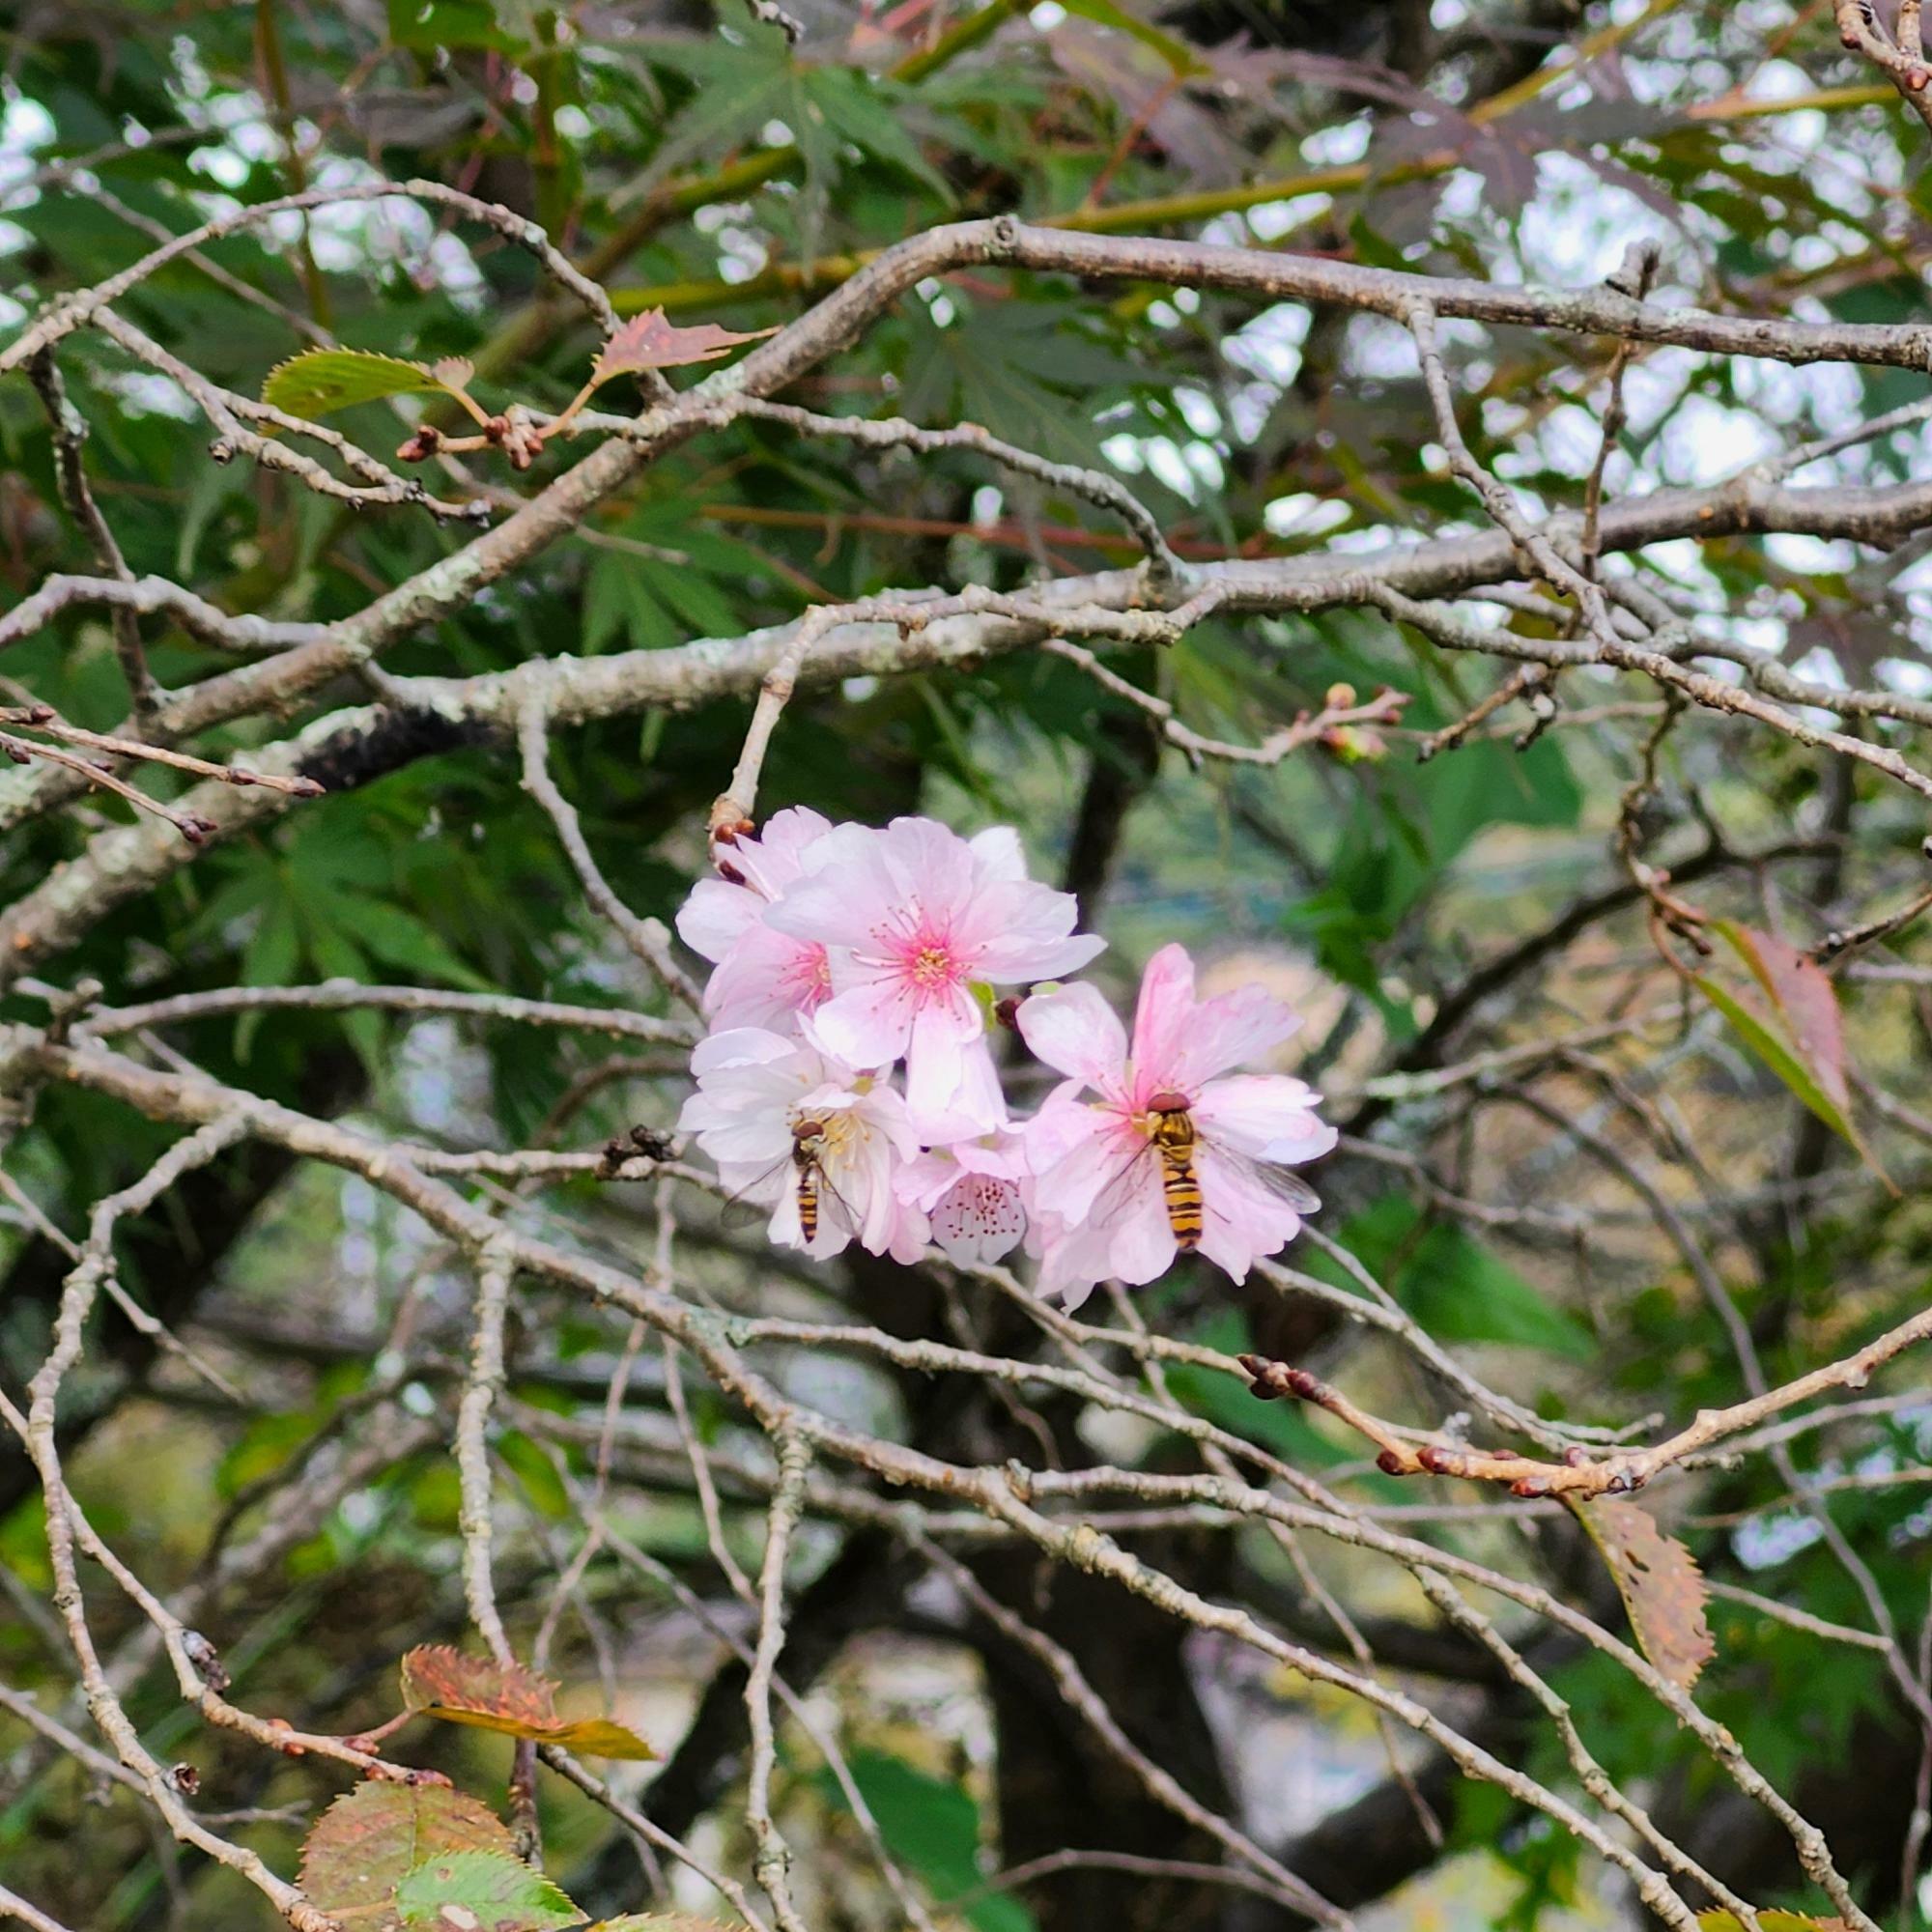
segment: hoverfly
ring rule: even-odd
[[[769,1204],[756,1198],[764,1194],[772,1178],[789,1166],[804,1244],[809,1249],[818,1234],[822,1202],[828,1197],[843,1213],[848,1229],[856,1232],[861,1221],[830,1179],[825,1163],[832,1142],[828,1122],[819,1117],[801,1117],[791,1122],[792,1146],[785,1155],[729,1200],[724,1210],[727,1223],[735,1225],[770,1211]]]
[[[1149,1097],[1143,1119],[1147,1141],[1101,1188],[1089,1211],[1091,1219],[1105,1220],[1126,1210],[1150,1176],[1149,1161],[1156,1161],[1165,1212],[1178,1251],[1188,1254],[1201,1244],[1207,1211],[1213,1211],[1213,1203],[1204,1204],[1199,1162],[1205,1152],[1224,1173],[1249,1183],[1301,1215],[1318,1210],[1321,1199],[1290,1166],[1247,1155],[1203,1132],[1184,1094],[1163,1090]]]

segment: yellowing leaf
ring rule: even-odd
[[[626,372],[679,366],[718,359],[734,348],[776,332],[775,327],[742,334],[709,323],[685,327],[669,323],[662,307],[638,315],[622,325],[604,344],[593,363],[593,381],[599,384]]]
[[[1824,1919],[1799,1914],[1776,1910],[1757,1912],[1757,1918],[1761,1932],[1850,1932],[1848,1922],[1838,1918]],[[1736,1915],[1726,1910],[1713,1910],[1697,1914],[1698,1923],[1703,1932],[1743,1932],[1742,1922]]]
[[[445,391],[461,385],[448,383],[435,370],[408,360],[370,352],[317,349],[288,358],[270,371],[263,385],[262,400],[286,413],[312,420],[342,409],[395,395]]]
[[[1689,1690],[1716,1651],[1706,1618],[1708,1592],[1694,1557],[1681,1543],[1663,1533],[1648,1511],[1633,1502],[1601,1497],[1570,1505],[1603,1554],[1624,1603],[1639,1647],[1657,1669],[1681,1689]]]
[[[315,1906],[338,1921],[346,1932],[409,1932],[395,1898],[403,1880],[429,1857],[479,1852],[514,1856],[512,1836],[498,1819],[480,1803],[446,1786],[369,1780],[338,1799],[316,1823],[303,1846],[299,1884]]]
[[[657,1756],[652,1747],[629,1728],[608,1719],[565,1719],[555,1712],[555,1684],[519,1664],[468,1656],[448,1646],[423,1646],[407,1653],[401,1663],[402,1691],[407,1708],[434,1717],[608,1758],[645,1760]]]
[[[522,1860],[498,1852],[471,1851],[433,1857],[410,1872],[396,1889],[395,1903],[405,1927],[431,1928],[431,1932],[559,1932],[559,1928],[582,1923],[582,1915],[559,1888]]]
[[[610,1759],[650,1760],[659,1755],[647,1743],[628,1727],[610,1719],[586,1719],[560,1721],[550,1730],[537,1734],[542,1742],[555,1744],[572,1750]]]

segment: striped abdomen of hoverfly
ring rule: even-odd
[[[817,1234],[819,1207],[818,1177],[825,1143],[825,1125],[818,1120],[798,1120],[792,1125],[796,1195],[802,1234],[808,1246]]]
[[[1167,1214],[1178,1250],[1188,1253],[1199,1245],[1203,1231],[1203,1202],[1195,1165],[1197,1135],[1185,1096],[1165,1091],[1153,1095],[1149,1102],[1151,1137],[1162,1162],[1162,1182]]]

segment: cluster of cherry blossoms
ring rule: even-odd
[[[1076,1306],[1099,1280],[1147,1283],[1194,1246],[1236,1279],[1295,1236],[1313,1197],[1286,1172],[1334,1146],[1312,1088],[1285,1075],[1236,1073],[1293,1034],[1299,1016],[1258,985],[1198,999],[1191,959],[1178,944],[1161,949],[1146,969],[1131,1037],[1094,986],[1063,982],[1104,950],[1101,938],[1076,933],[1075,898],[1028,878],[1017,834],[1000,827],[966,839],[930,818],[899,817],[883,829],[832,822],[798,807],[723,847],[716,877],[697,883],[676,920],[681,938],[714,966],[704,996],[710,1030],[692,1057],[697,1087],[678,1122],[717,1164],[726,1190],[770,1211],[770,1239],[824,1259],[856,1240],[869,1252],[910,1263],[935,1244],[958,1264],[996,1262],[1021,1244],[1039,1261],[1038,1290]],[[1030,1119],[1010,1113],[995,1058],[997,1017],[1008,1016],[1035,1057],[1065,1077]],[[1026,998],[1001,1000],[999,988],[1033,988]]]

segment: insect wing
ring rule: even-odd
[[[1223,1167],[1239,1175],[1244,1181],[1304,1216],[1320,1209],[1321,1200],[1302,1177],[1287,1164],[1260,1159],[1238,1151],[1220,1141],[1202,1134],[1199,1144]]]
[[[733,1231],[769,1220],[775,1204],[769,1192],[772,1179],[782,1171],[787,1175],[787,1185],[794,1166],[794,1155],[788,1151],[753,1180],[727,1197],[721,1210],[721,1225]]]
[[[1092,1225],[1111,1225],[1130,1211],[1137,1195],[1148,1186],[1151,1178],[1157,1179],[1161,1165],[1156,1144],[1150,1138],[1143,1146],[1123,1158],[1116,1172],[1101,1185],[1082,1218],[1083,1222]]]
[[[862,1218],[831,1179],[824,1165],[814,1158],[810,1163],[808,1171],[817,1197],[820,1228],[826,1225],[828,1203],[837,1208],[845,1233],[856,1238],[860,1234],[863,1224]]]

